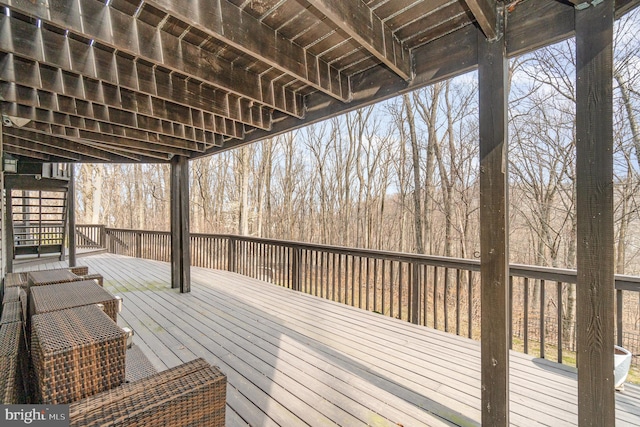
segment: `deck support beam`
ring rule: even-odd
[[[3,135],[3,125],[0,123],[0,277],[4,278],[7,264],[5,260],[7,253],[7,241],[4,234],[2,234],[7,226],[4,215],[5,211],[4,198],[2,190],[4,189],[4,165],[3,156],[4,152]]]
[[[4,220],[5,228],[4,233],[6,253],[2,255],[6,257],[5,267],[6,265],[5,273],[13,273],[14,244],[13,222],[12,203],[12,186],[7,186],[5,181],[6,197],[5,195],[5,222]]]
[[[189,221],[189,173],[188,158],[184,156],[174,156],[171,160],[171,189],[170,200],[171,222],[171,256],[172,288],[180,288],[181,293],[190,292],[190,244]]]
[[[580,427],[615,425],[615,397],[613,371],[614,361],[614,233],[613,210],[613,129],[612,120],[613,38],[614,0],[606,0],[599,4],[575,11],[576,41],[576,200],[577,222],[577,314],[578,417]]]
[[[481,377],[482,425],[504,427],[509,426],[509,367],[508,286],[509,278],[507,168],[507,122],[508,64],[504,37],[490,42],[482,31],[478,30],[479,102],[480,182],[481,264]]]
[[[75,211],[76,205],[75,182],[75,164],[71,163],[68,164],[69,170],[69,181],[67,193],[67,204],[68,226],[68,234],[69,256],[68,263],[69,267],[75,267],[77,264],[76,249],[75,236],[76,220]],[[64,245],[63,243],[62,256],[64,256]]]

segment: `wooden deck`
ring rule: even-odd
[[[201,356],[219,367],[228,375],[227,408],[227,426],[306,426],[343,425],[403,426],[480,425],[480,346],[477,342],[311,296],[224,271],[192,268],[192,293],[180,294],[169,286],[170,266],[166,263],[105,254],[79,258],[78,263],[105,275],[105,286],[125,299],[120,325],[128,324],[135,332],[134,342],[140,346],[158,369],[165,369]],[[577,424],[577,383],[575,369],[513,352],[511,356],[511,424],[519,426],[565,426]],[[617,426],[640,425],[640,388],[628,385],[623,393],[617,393]],[[64,266],[57,262],[47,262],[36,267],[42,269]]]

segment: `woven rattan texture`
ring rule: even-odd
[[[23,380],[26,371],[24,363],[26,363],[26,355],[23,349],[23,327],[21,321],[0,326],[0,393],[2,393],[2,404],[16,404],[25,402],[25,392]]]
[[[69,282],[81,280],[78,276],[67,269],[58,269],[56,270],[49,270],[33,271],[28,273],[28,280],[29,286],[38,286]]]
[[[209,366],[202,358],[193,361],[109,391],[73,404],[70,408],[70,426],[96,427],[101,426],[117,426],[124,425],[132,427],[177,426],[194,426],[223,427],[225,422],[226,384],[226,376],[215,367]]]
[[[84,276],[89,274],[89,268],[86,266],[77,266],[75,267],[70,267],[69,270],[73,273],[79,276]]]
[[[118,306],[118,300],[108,291],[100,286],[93,280],[78,281],[44,286],[40,286],[31,288],[30,311],[32,315],[76,307],[92,304],[103,304],[105,313],[115,322],[117,322]]]
[[[96,280],[100,286],[103,286],[104,280],[102,275],[95,273],[97,274],[91,274],[83,275],[82,278],[84,280]]]
[[[4,283],[5,289],[12,287],[26,287],[28,280],[27,273],[7,273],[5,277]]]
[[[133,344],[131,348],[127,349],[126,354],[126,365],[125,382],[133,382],[150,376],[157,373],[157,371],[153,365],[137,345]]]
[[[69,403],[115,387],[124,382],[125,368],[126,334],[101,310],[93,305],[35,315],[32,319],[31,351],[36,383],[36,401],[47,404],[58,404]]]
[[[20,287],[8,287],[10,288],[6,288],[2,302],[3,304],[8,303],[15,302],[19,301],[19,300],[21,289]]]
[[[20,322],[22,319],[22,304],[18,301],[10,302],[2,305],[2,314],[0,318],[0,325],[16,322]]]

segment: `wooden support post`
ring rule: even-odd
[[[5,222],[6,226],[5,233],[4,232],[6,242],[5,246],[7,250],[5,256],[6,254],[6,269],[5,273],[9,273],[13,272],[14,244],[13,222],[12,203],[12,189],[10,186],[6,188]]]
[[[497,427],[509,425],[509,359],[508,346],[509,342],[508,311],[508,257],[507,137],[507,92],[508,72],[504,36],[496,41],[488,41],[484,34],[478,29],[479,94],[480,176],[481,272],[481,377],[482,425]]]
[[[69,256],[68,265],[74,268],[77,264],[76,244],[75,237],[76,222],[75,209],[76,202],[75,185],[75,164],[69,164],[69,182],[67,195],[68,225],[68,236]]]
[[[575,11],[577,84],[576,89],[576,192],[577,232],[577,322],[578,410],[579,426],[613,426],[615,422],[615,398],[613,373],[614,359],[614,250],[613,195],[613,131],[612,118],[613,38],[614,0],[606,0],[599,4]]]
[[[180,170],[180,186],[179,190],[180,196],[180,225],[181,253],[180,251],[181,273],[180,292],[185,293],[190,292],[190,272],[191,252],[189,210],[189,164],[188,158],[184,156],[179,156]]]
[[[3,194],[4,185],[3,142],[3,125],[0,123],[0,225],[0,279],[5,277],[6,263],[5,259],[7,256],[7,242],[4,231],[7,226],[7,222],[5,220],[5,210]]]
[[[171,160],[171,181],[170,198],[171,204],[170,208],[171,214],[171,260],[172,288],[180,288],[180,292],[190,292],[190,245],[189,222],[189,180],[188,159],[183,156],[174,156]]]
[[[178,156],[174,156],[171,160],[170,167],[170,221],[171,243],[171,280],[172,288],[179,288],[181,279],[180,256],[180,210],[179,179],[180,177]]]

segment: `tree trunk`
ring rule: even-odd
[[[409,128],[409,140],[411,148],[412,158],[412,166],[414,190],[413,191],[414,217],[415,251],[419,254],[425,254],[423,234],[423,220],[421,193],[421,184],[420,173],[421,171],[419,149],[412,103],[411,102],[408,94],[403,94],[403,103],[406,114],[407,123]]]
[[[248,204],[249,182],[249,147],[242,147],[240,150],[239,166],[240,180],[240,190],[239,213],[238,233],[241,235],[249,235],[249,223],[248,218],[249,208]]]

